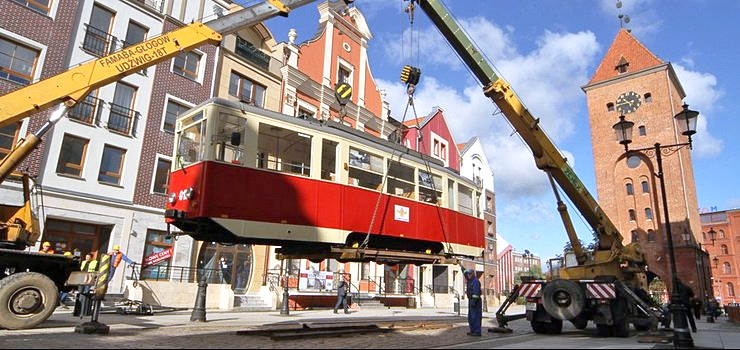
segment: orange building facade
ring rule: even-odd
[[[712,285],[715,299],[723,305],[731,304],[740,302],[737,291],[740,286],[740,258],[737,253],[740,248],[740,209],[730,209],[732,210],[710,212],[701,214],[702,227],[703,231],[702,236],[703,247],[710,255],[712,278]],[[714,232],[714,237],[710,234],[710,230]]]

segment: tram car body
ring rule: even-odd
[[[480,189],[473,183],[435,160],[407,148],[336,122],[299,118],[220,98],[213,98],[192,109],[177,119],[173,165],[169,179],[166,221],[198,240],[220,242],[276,245],[310,250],[328,246],[357,247],[370,234],[368,248],[389,249],[440,254],[446,253],[469,256],[481,256],[484,246],[484,223],[479,203]]]

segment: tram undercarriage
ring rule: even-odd
[[[206,241],[212,241],[229,244],[255,244],[281,246],[276,251],[279,259],[306,259],[316,262],[326,259],[335,259],[340,262],[373,262],[392,265],[399,263],[421,264],[440,263],[457,264],[457,259],[451,254],[445,253],[442,243],[383,236],[371,234],[365,243],[366,233],[351,232],[344,243],[301,242],[297,241],[237,236],[210,218],[203,218],[194,220],[177,218],[177,212],[168,210],[165,215],[169,218],[174,219],[173,225],[197,240]]]

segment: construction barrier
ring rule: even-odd
[[[106,294],[107,290],[110,268],[110,262],[111,256],[107,254],[102,255],[100,262],[99,275],[96,284],[94,294],[94,299],[98,300],[102,300]]]

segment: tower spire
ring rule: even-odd
[[[619,13],[618,16],[620,24],[620,28],[625,28],[626,24],[630,24],[630,19],[629,15],[625,15],[621,13],[621,9],[623,5],[621,0],[617,0],[616,3],[616,9],[617,7]],[[627,29],[626,28],[627,32],[631,32],[631,29]]]

